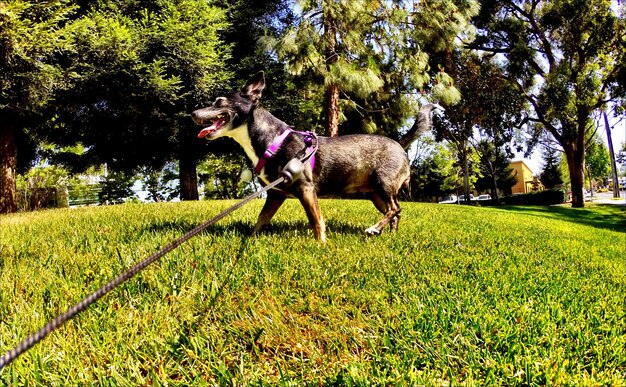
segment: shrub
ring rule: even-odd
[[[523,194],[519,194],[505,197],[502,201],[504,204],[513,205],[548,205],[561,204],[567,201],[566,192],[560,189],[551,189],[547,190],[534,192]]]
[[[68,207],[67,188],[67,177],[68,173],[65,169],[54,166],[40,167],[31,168],[26,174],[18,176],[17,183],[17,189],[18,209],[24,211],[31,211],[45,208]]]

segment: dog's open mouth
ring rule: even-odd
[[[229,115],[225,113],[222,113],[211,119],[212,125],[201,130],[198,134],[198,138],[203,138],[214,133],[223,127],[229,120]]]

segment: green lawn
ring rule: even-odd
[[[520,207],[488,208],[403,202],[403,216],[398,233],[368,239],[362,231],[380,218],[370,202],[329,200],[320,202],[329,229],[327,245],[315,241],[299,203],[290,199],[275,217],[272,228],[258,237],[247,238],[263,202],[259,199],[172,252],[77,316],[0,372],[0,385],[276,385],[602,385],[624,385],[626,377],[626,206],[596,206],[580,209],[561,207]],[[131,205],[47,211],[0,216],[0,353],[6,352],[29,334],[132,265],[235,202],[228,200],[167,204]]]

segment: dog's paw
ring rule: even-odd
[[[375,236],[380,234],[382,232],[375,227],[373,226],[365,230],[366,235],[371,236]]]

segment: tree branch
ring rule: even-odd
[[[510,0],[509,3],[513,9],[513,10],[518,12],[521,16],[525,18],[532,28],[531,29],[535,38],[540,42],[543,49],[542,51],[548,60],[550,71],[556,63],[555,59],[550,42],[541,30],[534,16],[534,14],[538,1],[533,1],[530,13],[525,11]]]

